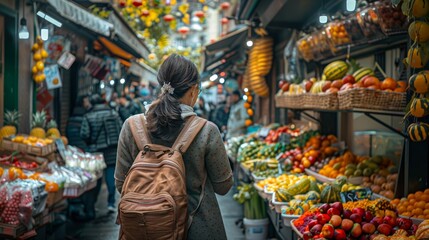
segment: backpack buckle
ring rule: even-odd
[[[147,145],[146,145],[143,150],[145,154],[146,153],[149,152],[151,150],[149,146]]]

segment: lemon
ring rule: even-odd
[[[39,71],[43,71],[44,67],[44,63],[42,61],[38,61],[36,64],[36,66]]]
[[[34,45],[33,43],[32,50],[33,52],[37,51],[39,48],[39,46],[36,42]]]
[[[42,59],[42,57],[40,53],[35,53],[33,56],[34,61],[36,61],[36,62]]]
[[[48,53],[46,50],[42,49],[41,53],[41,57],[44,59],[48,57],[49,54]]]
[[[39,71],[37,67],[35,66],[33,66],[32,69],[32,73],[35,74]]]

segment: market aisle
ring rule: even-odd
[[[95,239],[112,240],[118,239],[118,232],[119,226],[115,224],[115,220],[116,214],[108,214],[107,209],[107,192],[106,185],[103,183],[96,206],[97,212],[97,216],[94,221],[86,223],[77,223],[69,220],[67,227],[67,231],[68,239],[91,240]],[[233,200],[234,188],[226,196],[217,196],[227,234],[229,240],[238,240],[245,239],[241,229],[236,225],[236,221],[242,218],[242,206]]]

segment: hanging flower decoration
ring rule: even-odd
[[[230,3],[228,2],[224,2],[221,4],[220,5],[221,10],[226,11],[230,8]]]
[[[174,16],[170,14],[168,14],[164,16],[163,19],[165,22],[170,22],[174,20]]]
[[[184,27],[180,27],[178,30],[178,32],[183,36],[181,37],[186,37],[186,36],[189,32],[190,31],[189,27],[183,26]]]
[[[222,25],[224,25],[228,24],[229,21],[228,18],[222,18],[221,21]]]

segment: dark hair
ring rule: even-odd
[[[105,100],[98,94],[94,94],[90,97],[90,101],[92,105],[101,104],[105,103]]]
[[[157,100],[153,102],[147,114],[148,121],[147,126],[149,131],[153,137],[163,140],[171,140],[171,133],[180,129],[184,121],[181,117],[181,111],[179,99],[183,97],[188,90],[199,82],[199,76],[198,71],[194,63],[182,56],[176,54],[172,54],[162,64],[159,69],[157,79],[161,87],[165,84],[170,84],[173,89],[174,87],[174,92],[171,94],[167,92],[160,94]]]
[[[241,97],[241,94],[239,90],[234,90],[232,93],[232,95],[237,95],[235,96]]]
[[[89,96],[87,95],[81,95],[77,97],[76,103],[76,107],[83,107],[83,101],[85,98],[89,98]]]

